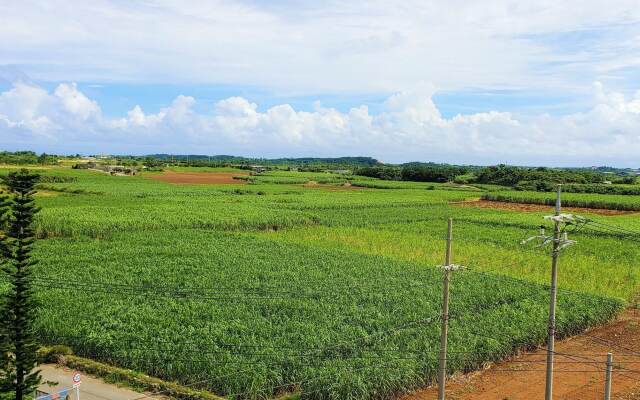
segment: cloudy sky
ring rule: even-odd
[[[466,164],[508,163],[538,165],[611,165],[640,167],[640,8],[637,0],[581,1],[462,0],[342,1],[265,0],[207,1],[148,0],[142,1],[26,1],[0,1],[0,150],[32,149],[39,152],[140,154],[157,153],[227,154],[268,157],[369,155],[388,162],[433,161]]]

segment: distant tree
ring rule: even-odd
[[[407,165],[402,168],[401,175],[401,179],[405,181],[430,182],[449,182],[454,180],[456,176],[465,174],[469,171],[463,167],[444,165],[417,165]]]
[[[41,381],[40,371],[33,371],[37,363],[37,343],[34,328],[36,309],[32,286],[33,273],[32,269],[36,262],[31,255],[32,247],[35,240],[33,225],[34,216],[40,210],[35,206],[33,195],[38,176],[23,169],[19,172],[9,173],[3,180],[9,191],[9,196],[2,199],[3,234],[0,238],[1,272],[9,283],[9,289],[3,294],[0,306],[0,319],[2,323],[0,330],[0,393],[13,393],[16,400],[21,400],[35,390]]]
[[[525,179],[526,177],[526,170],[522,168],[504,165],[505,164],[499,164],[501,165],[486,167],[479,171],[476,178],[476,183],[484,183],[508,186],[512,186]]]
[[[9,350],[11,348],[8,325],[4,323],[0,325],[0,400],[10,399],[13,391],[9,378],[14,376],[8,374],[11,369],[12,355]],[[9,209],[9,197],[0,192],[0,227],[6,228],[7,216]],[[8,306],[6,295],[0,298],[0,321],[7,321],[6,311]],[[0,254],[0,266],[3,265],[3,258]],[[0,276],[4,275],[4,271],[0,270]]]
[[[397,167],[385,166],[376,166],[372,167],[362,167],[354,169],[353,173],[356,175],[371,177],[386,180],[400,180],[400,174],[401,170]]]
[[[48,161],[48,157],[49,157],[46,153],[42,153],[38,158],[37,160],[38,164],[42,164],[43,165],[47,163]]]
[[[162,164],[160,161],[153,157],[149,156],[147,156],[143,161],[143,165],[148,168],[153,168],[161,166]]]

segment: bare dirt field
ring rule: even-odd
[[[553,211],[553,207],[545,205],[520,203],[502,202],[478,199],[469,201],[449,203],[449,204],[465,207],[475,207],[484,208],[503,209],[515,211],[534,212],[546,211],[550,212]],[[588,213],[602,215],[615,215],[632,214],[638,212],[632,211],[613,210],[588,208],[568,207],[563,207],[563,211],[571,211],[579,213]]]
[[[624,400],[640,400],[640,310],[630,310],[624,312],[616,321],[604,326],[556,343],[555,353],[554,400],[598,400],[603,398],[606,353],[612,351],[614,362],[611,399]],[[486,370],[450,378],[447,384],[447,400],[523,400],[544,398],[545,382],[545,367],[546,351],[541,349],[535,352],[523,354],[511,360],[495,364]],[[401,400],[431,400],[437,398],[437,387],[433,387],[402,397]]]
[[[246,173],[230,172],[197,172],[193,173],[189,172],[178,172],[166,171],[160,174],[149,175],[149,178],[164,182],[178,184],[246,184],[246,181],[242,180],[233,179],[234,176],[246,176]]]

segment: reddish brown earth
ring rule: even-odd
[[[484,208],[503,209],[515,211],[533,212],[548,211],[553,211],[553,207],[551,206],[535,204],[517,203],[493,201],[477,199],[477,200],[458,202],[453,202],[449,204],[465,207],[475,207]],[[630,211],[599,209],[571,207],[563,207],[563,211],[570,211],[580,213],[588,213],[602,215],[613,215],[632,214],[638,212]]]
[[[640,400],[640,310],[627,310],[615,321],[604,326],[556,343],[555,353],[554,400],[598,400],[603,399],[606,353],[612,351],[614,358],[611,398],[619,400]],[[465,375],[460,375],[448,379],[446,392],[448,400],[524,400],[544,398],[545,382],[546,352],[542,349],[535,352],[523,354],[511,360],[495,364],[485,370]],[[402,397],[401,400],[431,400],[437,398],[437,387],[433,387]]]
[[[245,176],[248,174],[239,173],[217,172],[196,172],[194,173],[165,171],[161,174],[153,175],[149,175],[150,178],[156,180],[169,183],[182,184],[244,184],[247,182],[243,180],[232,179],[235,176]]]

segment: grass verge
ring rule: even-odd
[[[223,400],[223,398],[207,391],[199,390],[184,386],[173,382],[169,382],[140,373],[132,370],[116,367],[85,358],[73,355],[66,355],[59,358],[60,364],[102,379],[106,382],[128,387],[137,391],[143,392],[147,391],[161,394],[172,398],[184,400]]]

